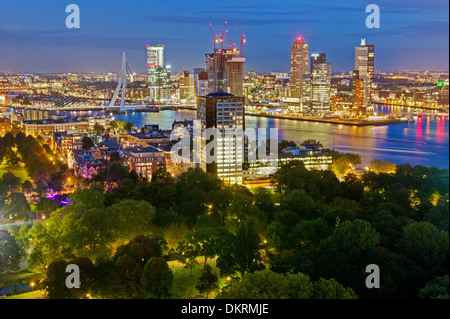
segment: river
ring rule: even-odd
[[[258,128],[278,128],[279,140],[293,140],[298,144],[307,139],[315,139],[319,141],[327,148],[332,148],[339,151],[357,153],[362,156],[362,165],[366,166],[374,158],[399,164],[408,163],[412,165],[435,166],[442,168],[449,168],[449,117],[440,117],[424,114],[423,118],[407,124],[396,124],[377,126],[365,126],[361,127],[322,123],[246,116],[245,122],[247,127]],[[117,121],[132,121],[138,129],[146,124],[159,124],[161,129],[170,129],[174,120],[195,119],[196,111],[186,110],[175,111],[165,110],[158,113],[140,112],[113,115]]]

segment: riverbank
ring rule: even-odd
[[[411,122],[415,122],[411,120],[404,120],[398,119],[386,120],[364,121],[349,121],[333,119],[315,118],[310,117],[290,116],[275,115],[261,114],[250,113],[246,112],[245,115],[250,116],[270,118],[291,120],[300,121],[316,122],[334,124],[353,126],[374,126],[396,124],[403,124]]]

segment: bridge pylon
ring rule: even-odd
[[[109,104],[109,107],[113,107],[115,104],[117,98],[120,91],[122,92],[121,94],[120,111],[124,111],[125,109],[125,104],[126,84],[127,78],[126,59],[126,55],[124,51],[122,54],[122,59],[121,76],[112,98]]]

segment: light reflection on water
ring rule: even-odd
[[[245,120],[246,127],[259,128],[278,128],[279,134],[279,139],[292,140],[299,143],[307,139],[315,139],[319,141],[326,147],[332,148],[342,152],[352,152],[360,154],[364,165],[375,158],[396,163],[409,163],[414,165],[449,167],[449,118],[440,118],[424,115],[423,119],[418,119],[414,122],[406,124],[398,124],[379,126],[369,126],[361,127],[312,122],[295,121],[247,116]],[[170,129],[174,120],[194,119],[196,115],[195,111],[185,110],[172,111],[165,110],[158,113],[138,113],[116,114],[115,119],[119,121],[131,121],[139,128],[147,124],[159,124],[161,129]],[[392,113],[387,107],[384,113]]]

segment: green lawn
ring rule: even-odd
[[[43,298],[43,294],[46,293],[42,290],[37,290],[33,291],[21,294],[14,295],[7,297],[3,298],[6,299],[39,299]]]
[[[28,175],[22,163],[18,168],[9,168],[4,165],[0,165],[0,177],[4,175],[3,174],[9,171],[13,173],[16,176],[20,178],[21,178],[21,182],[23,182],[28,179],[29,179]]]
[[[15,274],[4,274],[0,275],[0,283],[2,283],[3,287],[7,287],[12,286],[16,284],[20,284],[24,283],[27,284],[29,279],[30,281],[33,276],[39,276],[39,274],[31,272],[25,270]]]
[[[205,295],[200,294],[197,290],[196,287],[199,278],[203,267],[203,263],[193,268],[191,276],[189,268],[179,267],[175,267],[171,268],[174,275],[174,279],[172,287],[170,291],[172,299],[188,299],[205,298]],[[219,275],[219,269],[216,268],[216,264],[215,260],[210,262],[207,262],[212,268],[215,273]],[[219,277],[219,289],[226,285],[228,279]],[[217,293],[213,293],[208,297],[214,298]],[[173,262],[169,262],[169,266],[171,264],[178,263],[177,261]]]

